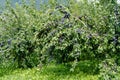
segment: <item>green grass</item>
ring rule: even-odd
[[[93,64],[91,67],[90,65],[91,63],[84,62],[80,62],[80,66],[79,64],[78,68],[76,68],[75,72],[70,72],[69,66],[65,66],[62,64],[51,64],[47,66],[44,66],[41,68],[38,67],[30,69],[19,69],[13,70],[11,73],[10,70],[8,74],[7,72],[5,73],[0,78],[0,80],[97,80],[98,78],[98,74],[94,74],[94,70],[96,69],[93,69]]]

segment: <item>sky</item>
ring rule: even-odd
[[[5,6],[5,0],[0,0],[0,6]],[[19,2],[20,3],[20,1],[22,1],[22,0],[10,0],[15,3],[15,2]],[[120,0],[117,0],[117,3],[120,4]],[[79,1],[84,1],[84,0],[77,0],[79,2]],[[95,1],[95,0],[89,0],[89,1]],[[36,1],[39,1],[39,0],[36,0]],[[37,2],[37,5],[39,2]],[[47,0],[44,0],[47,1]],[[56,1],[59,1],[59,0]],[[61,0],[62,1],[62,0]],[[97,0],[96,0],[97,1]]]
[[[117,3],[120,4],[120,0],[117,0]]]
[[[117,0],[117,3],[120,4],[120,0]],[[83,0],[77,0],[78,2]],[[89,1],[95,1],[95,0],[89,0]],[[97,1],[97,0],[96,0]]]

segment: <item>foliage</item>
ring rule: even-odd
[[[40,45],[40,49],[41,51],[42,57],[41,57],[43,61],[47,59],[52,57],[53,58],[59,63],[63,63],[73,61],[77,62],[76,61],[88,59],[104,59],[107,57],[115,57],[116,55],[117,50],[119,50],[119,41],[117,38],[117,47],[118,49],[115,48],[116,43],[115,40],[115,30],[114,25],[116,25],[115,20],[114,22],[115,17],[114,15],[114,11],[110,12],[112,11],[107,7],[106,9],[105,7],[99,4],[94,4],[84,3],[80,3],[78,4],[72,4],[72,7],[70,6],[67,7],[59,5],[54,9],[54,6],[52,10],[52,11],[46,14],[48,16],[45,24],[43,26],[42,25],[40,30],[36,32],[36,39],[35,39],[37,44]],[[75,6],[76,9],[77,10],[73,11]],[[74,11],[79,11],[78,10],[80,11],[76,14],[77,13]]]
[[[120,79],[119,76],[119,71],[120,73],[118,66],[115,64],[114,59],[107,59],[103,61],[100,65],[100,71],[99,80],[119,80]]]
[[[17,61],[18,63],[18,67],[32,67],[38,64],[39,60],[39,54],[38,54],[34,51],[35,49],[34,39],[33,37],[35,33],[37,25],[34,25],[38,23],[33,23],[37,21],[38,20],[34,18],[38,16],[37,15],[38,12],[33,12],[35,11],[32,7],[28,7],[24,5],[23,6],[19,6],[17,3],[16,8],[12,8],[10,5],[8,8],[1,16],[2,16],[1,19],[1,25],[2,23],[1,27],[3,28],[3,32],[1,34],[2,39],[1,42],[2,40],[5,44],[3,44],[3,46],[1,48],[4,53],[2,52],[2,54],[7,55],[11,57],[12,57],[15,62]],[[6,45],[7,44],[7,46],[9,47],[6,47]],[[35,13],[36,15],[34,15]],[[5,46],[5,50],[4,48]]]
[[[55,0],[52,0],[48,1],[48,5],[43,6],[43,9],[39,10],[35,8],[35,4],[32,1],[30,5],[23,4],[19,5],[17,3],[15,8],[11,7],[8,2],[8,4],[5,11],[0,15],[0,30],[1,28],[0,35],[0,54],[0,59],[3,60],[9,59],[16,63],[17,63],[17,67],[21,68],[31,68],[43,63],[43,64],[47,64],[51,62],[52,61],[58,63],[71,63],[72,67],[70,70],[73,71],[75,70],[77,65],[79,61],[84,60],[97,60],[102,62],[103,61],[107,59],[115,58],[115,62],[113,64],[119,65],[120,55],[117,53],[120,52],[120,29],[119,22],[120,24],[119,13],[119,5],[110,1],[108,5],[106,6],[101,2],[99,3],[89,2],[86,0],[81,2],[77,2],[73,0],[69,0],[67,4],[69,5],[66,5],[57,3]],[[105,70],[105,73],[108,74],[109,70]],[[102,67],[105,65],[101,63]]]

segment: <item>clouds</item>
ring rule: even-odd
[[[120,0],[117,0],[117,3],[120,4]]]

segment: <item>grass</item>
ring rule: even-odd
[[[76,68],[75,72],[70,72],[70,69],[68,67],[70,66],[65,66],[62,64],[49,64],[48,66],[44,66],[41,68],[37,67],[30,69],[16,69],[8,73],[7,72],[3,74],[0,78],[0,80],[97,80],[98,78],[98,74],[94,74],[93,75],[94,71],[92,67],[94,65],[90,66],[91,63],[84,62],[86,63],[84,64],[83,62],[80,62],[81,65],[78,66],[78,68]],[[87,66],[86,64],[87,63]]]

